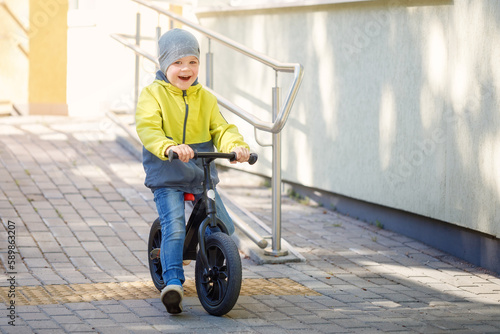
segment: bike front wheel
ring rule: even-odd
[[[226,234],[218,232],[208,236],[206,240],[206,251],[209,269],[205,272],[199,253],[197,257],[195,269],[195,280],[198,297],[203,307],[210,315],[221,316],[227,313],[233,308],[236,303],[240,293],[242,277],[242,268],[241,261],[237,247],[233,240]]]

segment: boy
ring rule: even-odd
[[[236,152],[238,162],[249,161],[249,148],[235,126],[227,123],[219,111],[216,98],[202,87],[197,81],[200,51],[198,42],[192,34],[182,29],[174,29],[165,33],[159,40],[159,61],[161,70],[157,72],[156,80],[141,91],[136,111],[136,129],[143,146],[143,164],[146,174],[145,185],[152,190],[160,220],[162,237],[160,258],[163,270],[163,280],[167,286],[161,291],[160,299],[170,314],[182,313],[184,272],[182,267],[185,232],[184,193],[202,194],[203,169],[199,160],[191,160],[194,156],[194,150],[214,152],[214,144],[219,152]],[[217,216],[224,222],[230,233],[234,233],[234,227],[217,193],[216,196]],[[168,161],[168,150],[172,150],[178,154],[179,160]],[[218,183],[217,172],[213,167],[213,183]]]

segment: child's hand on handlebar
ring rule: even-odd
[[[248,149],[244,147],[242,147],[238,146],[240,147],[235,147],[232,151],[236,153],[236,159],[235,161],[231,161],[231,164],[235,164],[237,162],[243,163],[248,161],[250,156],[250,153]]]
[[[178,154],[178,159],[185,163],[189,162],[190,159],[194,158],[194,151],[189,145],[183,144],[175,146],[171,146],[166,149],[165,155],[168,156],[168,151],[172,150],[173,151]]]

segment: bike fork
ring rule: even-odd
[[[203,163],[205,179],[203,184],[204,188],[204,192],[203,199],[201,199],[205,201],[205,205],[207,217],[204,220],[200,226],[198,231],[199,235],[198,237],[200,248],[199,247],[200,258],[202,262],[204,270],[204,274],[208,275],[210,269],[206,252],[205,241],[207,227],[213,228],[217,227],[216,209],[215,194],[215,189],[211,175],[211,168],[210,164],[214,159],[204,158]]]

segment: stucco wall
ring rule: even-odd
[[[139,7],[133,1],[112,0],[96,1],[79,2],[79,9],[70,8],[68,24],[68,62],[67,97],[70,116],[103,116],[107,110],[130,111],[134,109],[134,82],[135,56],[133,52],[110,37],[111,33],[135,34],[136,13]],[[153,35],[154,29],[143,29],[143,35],[148,36]],[[147,62],[141,62],[141,71],[143,66]],[[143,19],[143,23],[147,23],[147,19]]]
[[[67,54],[67,24],[68,0],[46,1],[30,0],[29,16],[30,20],[30,27],[28,35],[29,41],[29,65],[28,102],[31,104],[30,113],[33,113],[34,106],[41,106],[50,105],[48,109],[42,107],[41,113],[53,113],[55,108],[62,109],[55,113],[67,115],[66,96]]]
[[[500,237],[500,42],[500,3],[496,1],[385,1],[254,11],[198,13],[200,24],[282,61],[300,62],[304,67],[306,74],[290,118],[283,132],[283,179],[362,200],[395,208],[445,221]],[[248,61],[225,48],[211,44],[215,56],[215,90],[264,117],[270,108],[274,73],[254,61]],[[258,170],[270,175],[271,150],[253,145],[262,155]],[[254,132],[242,122],[228,115],[250,139]],[[286,87],[291,79],[285,75],[279,78],[281,87]],[[270,137],[261,133],[262,141]]]

